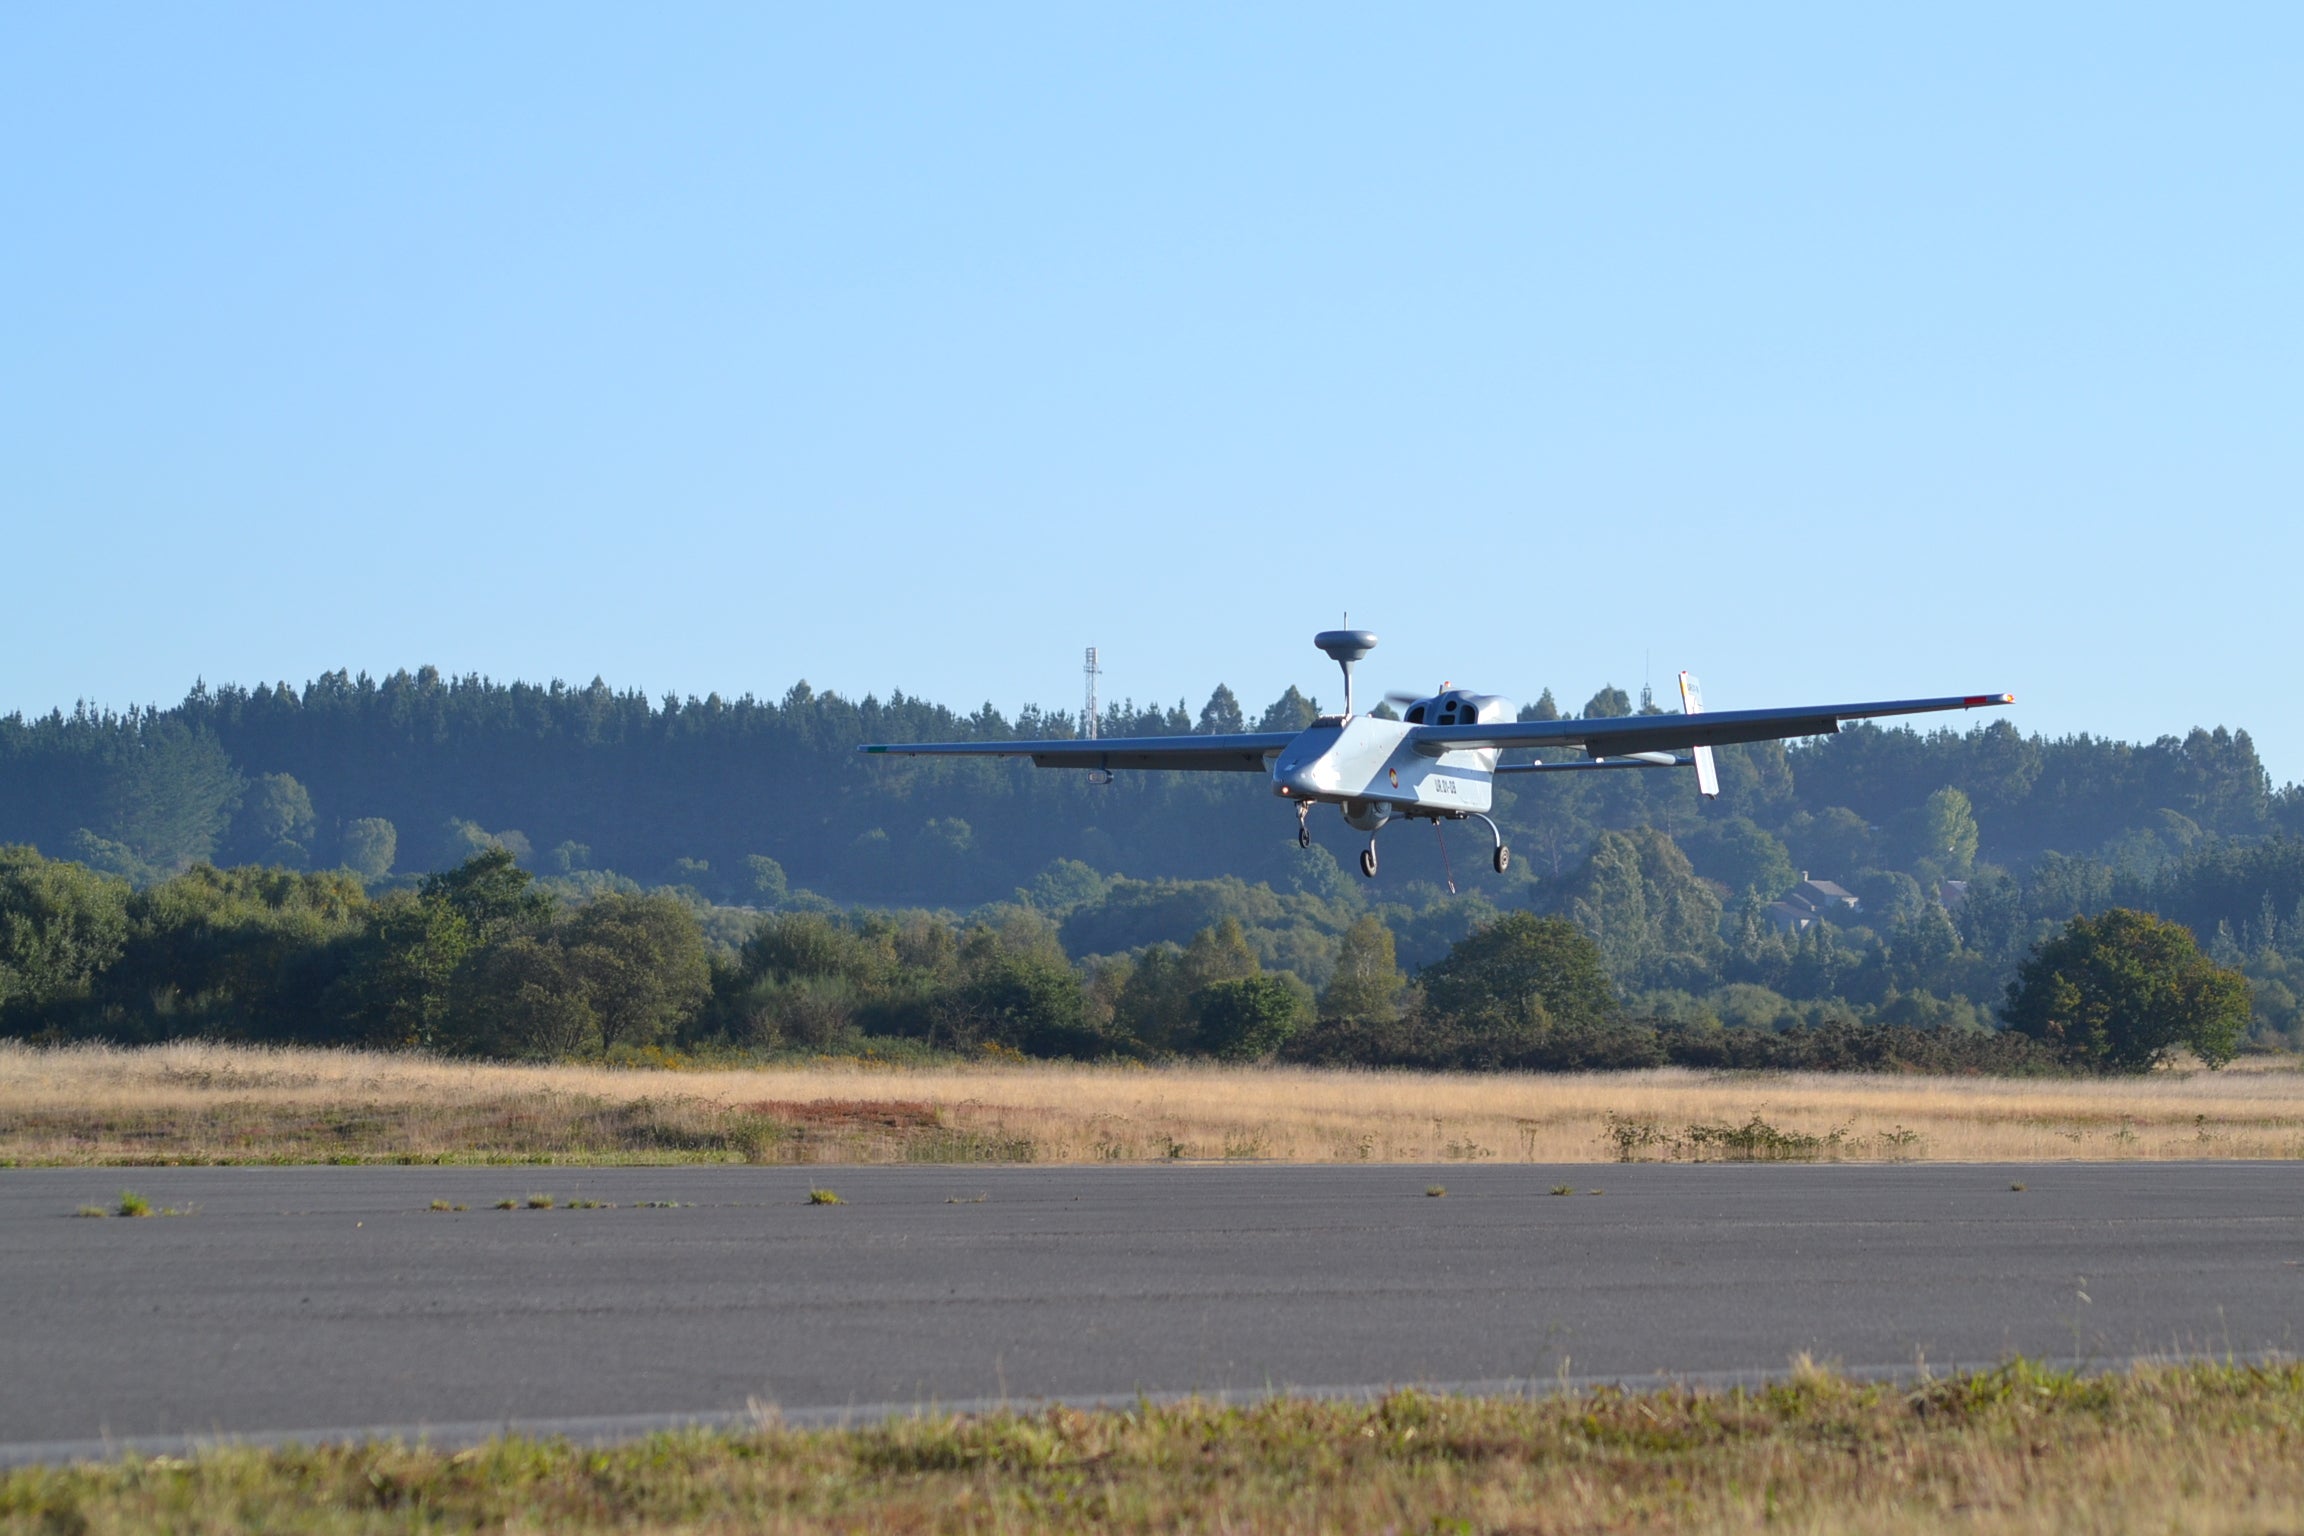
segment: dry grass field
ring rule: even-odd
[[[1539,1399],[1393,1395],[1373,1404],[1281,1399],[1245,1408],[1195,1402],[1095,1413],[1070,1410],[909,1419],[846,1429],[667,1434],[609,1449],[510,1438],[457,1452],[397,1444],[207,1450],[191,1456],[0,1473],[0,1532],[739,1532],[1378,1532],[1912,1533],[2250,1533],[2304,1530],[2304,1372],[2293,1366],[2181,1365],[2083,1379],[2016,1361],[1995,1371],[1908,1387],[1862,1384],[1813,1369],[1753,1392],[1595,1392]]]
[[[1291,1162],[1603,1162],[1631,1159],[2004,1161],[2304,1157],[2304,1074],[2293,1060],[2256,1060],[2220,1072],[2164,1071],[2141,1079],[2033,1080],[1854,1074],[1728,1074],[1676,1069],[1569,1075],[1444,1075],[1284,1068],[1084,1067],[1004,1062],[964,1067],[895,1069],[853,1062],[753,1070],[650,1070],[476,1063],[394,1054],[182,1044],[136,1049],[0,1045],[0,1162],[21,1165],[252,1162],[1115,1162],[1264,1159]]]

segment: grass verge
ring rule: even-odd
[[[2304,1520],[2304,1367],[2180,1364],[2085,1378],[2018,1362],[1913,1388],[1854,1382],[1819,1369],[1752,1391],[1599,1391],[1541,1399],[1440,1397],[1406,1391],[1363,1404],[1283,1398],[1244,1408],[1193,1402],[1112,1412],[1052,1411],[906,1420],[846,1430],[670,1433],[610,1449],[510,1438],[453,1454],[405,1445],[212,1450],[184,1459],[148,1458],[0,1475],[0,1531],[367,1532],[428,1531],[1179,1531],[1908,1532],[1948,1528],[1987,1533],[2295,1530]]]
[[[363,1052],[205,1045],[36,1048],[0,1041],[0,1165],[116,1165],[211,1163],[1064,1163],[1235,1160],[1310,1162],[1558,1164],[1648,1160],[2009,1162],[2304,1157],[2304,1075],[2291,1060],[2259,1060],[2218,1073],[2171,1071],[2124,1079],[2006,1079],[1847,1073],[1728,1073],[1676,1069],[1570,1074],[1456,1074],[1289,1067],[1088,1067],[1046,1063],[900,1068],[845,1062],[752,1069],[514,1065]]]

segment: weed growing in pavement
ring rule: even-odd
[[[1574,1186],[1567,1184],[1561,1184],[1552,1187],[1550,1193],[1554,1196],[1573,1196],[1575,1192]]]
[[[845,1204],[844,1200],[835,1192],[827,1188],[814,1188],[809,1191],[806,1204],[825,1206]]]
[[[115,1211],[121,1217],[139,1218],[154,1215],[154,1209],[148,1200],[135,1192],[124,1188],[120,1191]]]
[[[525,1203],[529,1209],[553,1209],[556,1203],[555,1197],[548,1193],[532,1193],[527,1198]]]
[[[513,1210],[518,1208],[518,1201],[511,1198],[504,1198],[495,1203],[495,1208],[501,1210]]]
[[[1445,1186],[1439,1185],[1433,1185],[1426,1188],[1425,1195],[1430,1198],[1444,1198],[1447,1193]]]
[[[76,1216],[82,1218],[106,1218],[111,1214],[104,1207],[93,1205],[81,1205],[76,1212]]]

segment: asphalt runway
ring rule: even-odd
[[[507,1425],[607,1436],[677,1421],[727,1421],[766,1403],[803,1422],[923,1405],[1424,1384],[1528,1388],[1565,1380],[1729,1377],[1782,1370],[1797,1353],[1867,1371],[1989,1363],[2014,1353],[2110,1365],[2142,1355],[2295,1352],[2304,1318],[2304,1170],[2292,1164],[1834,1166],[446,1169],[0,1170],[0,1461],[55,1460],[186,1436],[333,1437],[376,1428],[465,1439]],[[110,1204],[123,1184],[188,1216],[79,1220],[81,1204]],[[542,1191],[563,1202],[553,1210],[491,1208]],[[805,1204],[812,1183],[838,1189],[842,1206]]]

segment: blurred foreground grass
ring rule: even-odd
[[[215,1449],[192,1457],[15,1471],[0,1478],[0,1532],[766,1531],[1685,1532],[2260,1532],[2304,1530],[2304,1367],[2183,1364],[2080,1377],[2021,1362],[1917,1386],[1859,1383],[1813,1368],[1754,1391],[1597,1391],[1542,1398],[1458,1398],[1399,1392],[1373,1404],[1283,1398],[1235,1409],[1198,1401],[1099,1413],[1070,1410],[902,1420],[852,1429],[674,1433],[607,1449],[509,1438],[453,1454],[395,1444],[275,1450]]]

